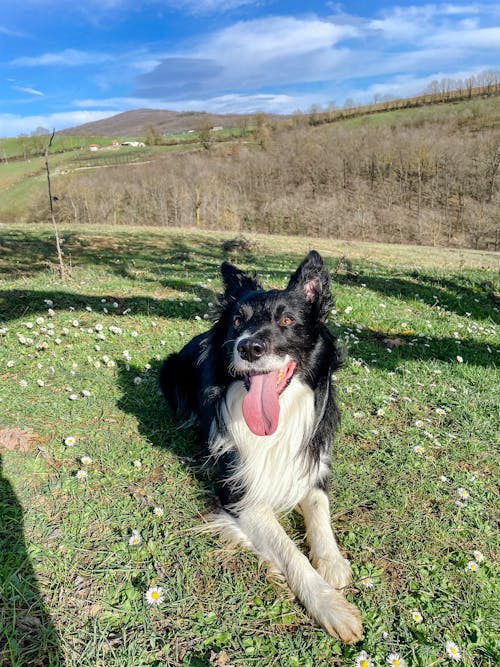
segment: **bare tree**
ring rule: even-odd
[[[54,229],[59,268],[59,272],[61,280],[64,280],[66,273],[64,264],[60,238],[54,213],[53,202],[53,198],[51,188],[51,184],[49,162],[49,153],[55,134],[55,128],[53,130],[45,150],[45,165],[47,177],[47,182],[49,202],[49,206],[52,222]]]

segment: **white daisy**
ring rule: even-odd
[[[128,544],[132,546],[137,546],[141,544],[142,540],[142,538],[138,530],[134,529],[133,528]]]
[[[364,587],[368,588],[372,588],[374,585],[374,580],[372,577],[368,576],[361,578],[361,583]]]
[[[355,663],[356,667],[373,667],[373,663],[370,657],[366,652],[367,651],[362,651],[358,656]]]
[[[479,570],[479,566],[477,562],[474,559],[473,561],[469,561],[467,564],[466,569],[470,571],[475,572]]]
[[[64,441],[64,444],[69,447],[71,447],[75,445],[76,443],[76,437],[74,436],[67,436]]]
[[[160,605],[164,601],[163,589],[158,586],[153,586],[148,589],[145,594],[146,601],[151,605],[156,606]]]
[[[85,455],[81,457],[81,463],[85,465],[89,465],[92,464],[92,458],[86,455]]]
[[[423,618],[422,614],[417,610],[415,610],[411,612],[412,617],[415,623],[422,623],[424,619]]]
[[[76,473],[76,477],[79,479],[85,479],[88,475],[87,471],[79,469]]]
[[[162,517],[164,514],[164,510],[160,507],[158,506],[153,508],[153,513],[158,517]]]
[[[457,645],[452,641],[447,641],[445,646],[447,654],[448,654],[449,658],[457,662],[461,661],[461,654],[459,649]]]
[[[477,562],[481,562],[484,561],[485,558],[483,553],[482,552],[478,550],[474,550],[473,554],[475,559]]]
[[[392,667],[406,667],[406,661],[397,654],[396,653],[392,653],[387,657],[386,662]]]

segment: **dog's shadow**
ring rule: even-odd
[[[117,360],[118,380],[122,395],[117,404],[118,408],[125,413],[132,415],[136,418],[139,432],[152,446],[173,453],[190,473],[200,486],[200,490],[206,493],[208,498],[213,495],[213,491],[204,451],[198,440],[196,424],[179,424],[175,419],[161,391],[159,383],[159,370],[162,362],[153,359],[149,361],[150,368],[145,374],[143,366],[127,365],[123,360]]]

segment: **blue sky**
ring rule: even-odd
[[[135,108],[212,111],[219,113],[260,112],[287,113],[333,102],[342,107],[347,97],[363,104],[372,101],[375,95],[405,96],[420,93],[431,80],[445,78],[462,79],[488,69],[500,69],[500,2],[455,1],[434,3],[379,0],[341,3],[315,0],[80,0],[0,0],[0,137],[32,132],[38,126],[58,130]]]

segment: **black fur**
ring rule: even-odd
[[[287,354],[297,363],[295,374],[313,390],[315,399],[315,425],[313,435],[305,445],[310,465],[317,465],[322,452],[329,451],[339,419],[331,378],[332,373],[342,365],[343,355],[335,339],[325,325],[325,320],[333,305],[329,273],[320,255],[315,251],[311,251],[293,274],[286,289],[264,291],[257,279],[225,261],[220,268],[225,289],[219,299],[215,322],[210,330],[194,338],[179,352],[169,356],[160,368],[160,386],[173,411],[180,420],[186,420],[193,415],[197,417],[201,443],[208,457],[210,433],[214,419],[219,430],[224,430],[219,408],[230,385],[242,376],[231,371],[234,341],[243,331],[258,338],[266,352],[281,356]],[[219,495],[223,505],[231,505],[236,500],[223,480],[228,470],[233,468],[235,454],[218,461]],[[278,319],[284,314],[293,317],[293,325],[286,327],[279,326]],[[317,479],[318,486],[326,489],[327,479]],[[233,326],[236,317],[243,321],[238,330]]]
[[[160,383],[169,404],[180,419],[197,418],[201,443],[207,459],[214,464],[221,507],[207,522],[208,529],[217,531],[223,538],[246,546],[284,575],[290,587],[311,614],[330,634],[350,643],[359,641],[362,630],[359,611],[343,597],[343,591],[351,580],[351,569],[338,548],[331,526],[327,488],[330,471],[330,450],[339,419],[331,375],[341,365],[342,356],[336,341],[324,323],[332,305],[329,273],[319,254],[312,250],[292,275],[286,289],[265,291],[254,277],[225,262],[221,269],[225,289],[219,300],[215,322],[209,331],[194,338],[178,353],[167,358],[160,370]],[[310,550],[310,562],[286,534],[276,517],[276,512],[291,511],[296,506],[303,514]]]

